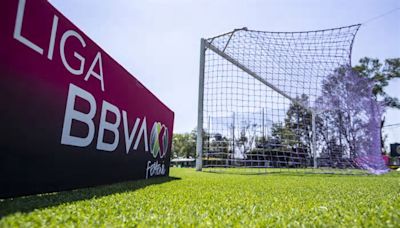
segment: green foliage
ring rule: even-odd
[[[395,97],[390,97],[384,90],[385,87],[389,85],[389,81],[393,79],[400,78],[400,58],[386,59],[384,64],[380,63],[378,59],[374,59],[366,57],[359,60],[359,65],[355,66],[353,69],[357,71],[362,77],[366,77],[374,82],[373,93],[376,99],[382,98],[384,102],[387,107],[396,108],[400,109],[400,101]]]
[[[271,132],[273,139],[277,140],[277,143],[281,145],[288,145],[292,146],[295,144],[297,136],[293,130],[292,132],[292,129],[285,125],[280,123],[275,123],[272,125]]]
[[[306,147],[311,148],[312,126],[312,116],[311,112],[303,107],[306,106],[307,108],[309,100],[307,95],[303,94],[302,93],[301,97],[297,97],[296,100],[300,103],[291,103],[291,104],[287,112],[285,120],[285,124],[291,131],[295,133],[297,137],[295,142],[297,145],[297,147],[305,148]]]
[[[380,63],[378,59],[374,59],[367,57],[365,57],[359,60],[359,65],[355,66],[353,69],[358,72],[361,76],[369,79],[374,82],[373,93],[376,100],[382,100],[385,106],[392,108],[400,109],[400,102],[398,98],[389,96],[384,90],[385,87],[389,85],[389,81],[400,78],[400,58],[386,59],[384,64]],[[384,150],[384,146],[386,137],[382,134],[382,129],[385,123],[385,118],[383,117],[381,121],[381,144]]]
[[[185,158],[191,157],[195,157],[196,153],[196,134],[193,130],[193,132],[189,134],[190,133],[179,134],[175,133],[173,136],[173,140],[172,149],[173,157],[187,157]]]
[[[311,148],[312,128],[312,116],[311,112],[303,107],[306,106],[307,108],[309,100],[307,95],[303,94],[302,93],[301,97],[297,97],[296,100],[299,103],[291,103],[289,107],[284,120],[284,124],[278,123],[274,123],[271,130],[271,134],[273,138],[283,145],[287,145],[294,146],[298,148],[302,148],[306,150]]]
[[[275,174],[259,175],[217,174],[197,172],[191,169],[171,169],[171,176],[178,179],[157,178],[144,181],[129,182],[94,188],[84,189],[61,193],[47,194],[1,201],[0,212],[5,216],[1,218],[0,227],[56,227],[60,226],[77,227],[135,227],[171,226],[186,227],[223,227],[227,226],[264,227],[303,227],[400,227],[400,173],[392,173],[380,176],[306,175]],[[47,208],[43,202],[47,203]]]

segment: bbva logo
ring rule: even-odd
[[[146,115],[142,119],[137,117],[131,130],[128,125],[128,113],[123,109],[121,117],[121,111],[118,107],[104,100],[103,99],[101,110],[100,121],[98,129],[99,130],[96,149],[111,152],[115,151],[119,144],[120,138],[120,133],[119,129],[122,121],[123,134],[125,141],[126,155],[132,150],[137,151],[141,141],[144,141],[144,151],[151,153],[155,159],[159,154],[161,159],[167,154],[168,146],[168,128],[159,122],[154,122],[150,135],[150,149],[149,151],[147,128],[147,124]],[[96,129],[94,119],[97,110],[95,97],[88,92],[70,83],[65,112],[63,128],[62,131],[61,144],[82,147],[89,146],[93,141]],[[89,130],[86,136],[80,137],[72,135],[73,121],[77,121],[86,124]],[[78,97],[85,100],[89,103],[90,111],[86,114],[74,108]],[[106,130],[114,134],[114,138],[111,143],[104,140],[105,132]],[[107,113],[113,113],[115,116],[115,122],[110,122],[107,118]]]
[[[161,122],[155,122],[153,125],[150,136],[150,151],[154,158],[156,158],[160,153],[160,158],[162,158],[166,155],[168,148],[168,129],[165,125],[160,123]]]

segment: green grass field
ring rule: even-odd
[[[60,226],[77,226],[81,227],[94,226],[118,227],[125,226],[218,226],[274,226],[283,227],[290,226],[323,226],[334,227],[338,226],[389,227],[400,227],[400,172],[394,172],[380,176],[309,175],[282,174],[258,175],[220,174],[214,173],[196,172],[192,169],[181,169],[173,168],[171,172],[171,177],[129,182],[93,188],[10,199],[0,201],[1,227]]]

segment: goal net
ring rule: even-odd
[[[353,25],[346,27],[324,30],[301,32],[268,32],[251,30],[244,28],[201,41],[200,73],[197,148],[197,169],[216,171],[238,170],[246,172],[308,171],[319,172],[366,172],[381,173],[387,170],[381,156],[380,128],[379,128],[382,106],[372,98],[372,82],[358,76],[351,68],[351,52],[354,39],[360,25]]]

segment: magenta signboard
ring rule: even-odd
[[[43,192],[49,192],[151,177],[168,175],[174,113],[138,81],[81,31],[45,0],[5,0],[0,2],[0,88],[1,120],[0,155],[0,197],[6,197]]]

